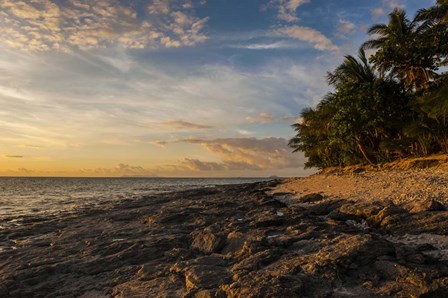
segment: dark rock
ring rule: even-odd
[[[394,280],[399,276],[400,272],[401,271],[397,268],[401,265],[399,265],[395,262],[389,261],[385,261],[379,260],[374,263],[374,267],[376,271],[377,271],[381,274],[384,279],[393,280]]]
[[[194,232],[192,235],[193,238],[192,247],[197,249],[203,252],[203,253],[210,254],[216,252],[220,249],[223,242],[222,242],[221,238],[209,231],[200,231],[198,232]]]
[[[215,296],[213,292],[215,291],[209,290],[203,290],[196,292],[194,296],[194,298],[211,298],[215,297]]]
[[[242,276],[252,271],[255,271],[272,263],[279,259],[282,253],[278,250],[266,250],[254,254],[249,256],[245,258],[241,261],[235,264],[231,269],[235,280]]]
[[[350,220],[360,221],[365,220],[378,214],[381,210],[390,205],[385,202],[384,203],[380,202],[373,204],[362,201],[358,202],[349,202],[344,203],[338,208],[332,211],[329,215],[330,218],[337,220],[345,221]]]
[[[321,201],[326,198],[321,194],[317,193],[313,194],[310,194],[303,196],[298,199],[300,202],[307,203],[312,203],[316,202]]]
[[[232,276],[228,268],[218,266],[200,265],[197,265],[190,267],[185,270],[185,280],[187,289],[209,289],[218,288],[222,285],[228,283],[231,279]]]
[[[236,232],[233,232],[229,233],[226,240],[225,241],[225,245],[221,252],[223,254],[235,254],[235,255],[241,252],[244,247],[247,240],[243,233]]]
[[[304,266],[305,271],[311,274],[318,274],[323,270],[327,270],[336,266],[342,270],[351,269],[352,264],[360,266],[373,264],[378,256],[392,254],[394,251],[393,245],[387,241],[372,235],[342,235],[337,237],[316,253],[310,256],[311,260]]]
[[[417,201],[411,204],[409,204],[408,208],[411,213],[416,213],[430,211],[445,211],[446,209],[444,205],[437,201],[429,198],[428,198],[423,201]]]
[[[328,200],[330,201],[326,201],[318,203],[306,209],[305,214],[316,215],[326,215],[330,213],[338,208],[344,204],[344,200]]]
[[[405,210],[395,205],[391,204],[391,205],[385,207],[375,215],[368,218],[368,222],[376,226],[386,226],[390,225],[393,220],[397,218],[397,215],[399,219],[401,217],[400,216],[406,212]]]
[[[254,272],[243,277],[238,281],[229,285],[222,286],[221,289],[226,293],[227,297],[302,297],[302,295],[304,284],[298,276],[289,275],[279,276],[271,275],[267,272]]]

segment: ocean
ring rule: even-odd
[[[147,195],[152,195],[195,188],[212,187],[216,185],[249,183],[270,180],[266,178],[46,178],[0,177],[0,229],[13,225],[19,225],[31,218],[46,216],[54,216],[73,213],[80,210],[117,202],[127,199],[137,199]]]

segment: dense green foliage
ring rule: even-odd
[[[380,24],[372,26],[368,33],[375,37],[364,43],[359,52],[358,57],[346,56],[342,64],[327,75],[328,83],[335,88],[334,92],[327,94],[315,108],[305,108],[301,114],[301,121],[293,125],[296,135],[289,144],[296,151],[303,151],[308,160],[305,166],[323,168],[333,166],[344,166],[362,163],[376,164],[408,156],[418,156],[442,152],[448,153],[448,74],[442,72],[440,68],[448,65],[448,0],[438,0],[436,5],[427,9],[421,9],[413,20],[409,20],[404,11],[397,9],[390,14],[388,24]],[[363,49],[373,49],[377,51],[368,60]]]

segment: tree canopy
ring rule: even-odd
[[[439,69],[448,64],[448,0],[438,0],[435,6],[419,10],[414,19],[410,20],[404,10],[396,9],[390,13],[388,23],[374,25],[367,32],[373,37],[364,43],[359,51],[358,57],[347,55],[339,66],[333,71],[327,73],[327,82],[336,89],[325,96],[315,108],[305,108],[301,114],[301,121],[293,125],[296,134],[289,144],[296,151],[303,151],[308,160],[305,166],[323,168],[333,166],[343,166],[362,163],[376,164],[407,156],[419,156],[443,151],[448,153],[448,75]],[[370,58],[366,58],[365,49],[377,50]]]

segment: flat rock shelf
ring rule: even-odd
[[[448,232],[448,212],[443,204],[425,200],[407,209],[389,200],[377,201],[348,200],[316,193],[293,199],[286,194],[269,192],[282,181],[272,181],[252,184],[224,186],[164,194],[83,211],[63,218],[42,218],[30,219],[22,225],[0,230],[0,240],[5,248],[0,253],[0,297],[266,297],[448,297],[448,257],[445,236]]]

